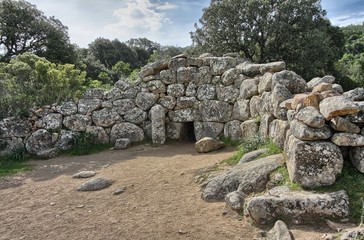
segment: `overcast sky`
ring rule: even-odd
[[[38,9],[44,12],[46,16],[54,16],[60,20],[64,25],[68,26],[71,42],[75,43],[81,47],[85,47],[98,37],[103,37],[111,40],[117,38],[121,41],[126,41],[132,38],[144,37],[164,45],[169,45],[185,47],[191,44],[189,32],[194,31],[194,25],[202,15],[202,9],[209,5],[210,0],[26,0],[29,2],[36,5]],[[322,0],[322,6],[327,12],[329,18],[334,25],[343,26],[351,24],[360,24],[364,22],[364,0]]]

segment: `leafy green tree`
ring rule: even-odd
[[[185,48],[178,47],[172,46],[162,46],[159,50],[155,51],[154,52],[150,57],[149,62],[154,62],[160,60],[167,60],[174,56],[181,54],[184,52]]]
[[[26,52],[32,52],[45,57],[49,60],[59,63],[73,63],[75,59],[75,51],[74,46],[70,44],[67,27],[54,17],[48,18],[39,10],[33,5],[23,0],[0,0],[0,61],[4,61],[8,62],[16,56]]]
[[[23,53],[25,54],[19,55],[8,63],[4,63],[0,64],[0,89],[3,89],[0,98],[1,107],[0,118],[9,115],[21,114],[31,107],[38,106],[45,104],[55,103],[78,97],[82,93],[84,89],[83,85],[85,81],[85,73],[77,69],[71,64],[58,64],[52,63],[31,53]]]
[[[124,61],[119,61],[112,67],[112,71],[115,75],[115,76],[118,80],[121,76],[126,77],[132,72],[130,66],[130,64],[128,63],[122,62]]]
[[[331,26],[330,22],[325,18],[326,12],[321,8],[320,0],[247,0],[212,0],[210,6],[204,9],[203,15],[200,21],[200,28],[196,23],[196,31],[191,33],[191,37],[197,50],[219,54],[230,52],[238,52],[250,59],[257,62],[266,62],[280,60],[284,60],[290,68],[308,79],[333,68],[334,62],[341,57],[343,48],[343,37],[339,28]]]

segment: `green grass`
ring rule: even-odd
[[[11,153],[1,156],[0,157],[0,177],[14,174],[26,171],[31,170],[31,167],[25,163],[30,159],[25,155],[25,150],[23,149],[16,149],[11,152]]]
[[[278,173],[282,175],[283,178],[280,182],[276,183],[280,186],[287,186],[292,190],[302,190],[302,187],[298,184],[291,181],[289,177],[288,171],[286,167],[287,166],[282,166],[280,167],[270,174],[270,179],[273,179],[273,176]]]
[[[282,150],[278,145],[274,144],[271,140],[267,141],[264,141],[258,137],[254,137],[246,140],[242,140],[238,142],[237,152],[231,157],[223,161],[222,163],[225,163],[229,165],[236,165],[242,157],[244,155],[249,152],[264,148],[268,149],[268,152],[260,157],[260,158],[283,152],[282,151]]]
[[[349,197],[350,219],[358,223],[359,224],[363,209],[363,204],[362,200],[364,200],[364,174],[360,172],[349,163],[346,162],[342,171],[335,184],[331,186],[317,188],[315,190],[322,193],[325,192],[332,192],[342,190],[346,190]]]

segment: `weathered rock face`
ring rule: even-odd
[[[225,201],[228,206],[233,210],[235,211],[239,211],[243,210],[244,205],[246,196],[243,192],[237,191],[233,191],[235,192],[228,193],[225,198]]]
[[[143,129],[131,123],[121,123],[114,125],[111,130],[110,136],[111,140],[111,142],[115,142],[118,139],[125,138],[129,138],[131,142],[136,142],[144,140],[144,134]]]
[[[0,121],[0,138],[22,137],[24,137],[28,136],[31,132],[31,126],[30,122],[24,119],[11,118],[7,118]]]
[[[72,101],[68,101],[70,102],[65,102],[65,103],[59,106],[57,106],[56,110],[64,116],[67,116],[76,114],[78,109],[76,103]]]
[[[197,98],[202,101],[203,100],[212,100],[216,98],[216,89],[215,85],[211,84],[204,84],[200,86],[197,91]]]
[[[110,139],[109,136],[104,128],[99,126],[88,126],[86,129],[85,133],[90,135],[93,136],[94,136],[96,142],[104,144],[109,143]]]
[[[241,123],[240,127],[241,131],[241,135],[242,139],[250,139],[256,137],[259,129],[259,124],[256,120],[252,119],[254,120],[248,120],[242,123]]]
[[[57,140],[55,144],[55,146],[61,150],[67,150],[71,149],[74,145],[76,141],[76,137],[80,135],[79,134],[78,132],[63,130],[62,129]]]
[[[108,187],[112,185],[113,182],[110,180],[105,178],[99,177],[101,178],[92,179],[84,183],[77,188],[78,191],[94,191],[101,190]]]
[[[283,150],[286,137],[286,134],[289,129],[290,126],[288,122],[276,119],[277,120],[272,121],[270,125],[269,126],[269,136],[273,142],[274,143],[281,147]]]
[[[211,71],[212,75],[221,75],[226,71],[236,66],[237,62],[235,58],[229,57],[223,57],[221,58],[211,58],[210,61]]]
[[[273,88],[277,85],[275,84],[280,84],[284,86],[293,94],[302,93],[306,91],[307,89],[307,84],[305,80],[294,72],[286,70],[283,70],[283,71],[275,73],[273,76],[272,81],[272,88]]]
[[[283,165],[284,161],[284,158],[282,154],[271,156],[247,163],[239,164],[235,166],[224,175],[215,177],[209,180],[205,188],[203,189],[202,198],[207,201],[216,201],[223,200],[228,193],[238,190],[246,194],[263,190],[269,178],[269,174],[279,167]]]
[[[311,127],[316,128],[320,128],[324,127],[325,121],[325,119],[321,114],[315,107],[309,106],[304,108],[297,113],[295,117],[296,119]]]
[[[195,143],[195,148],[198,153],[206,153],[217,150],[223,147],[224,147],[224,143],[215,139],[208,137],[204,137]]]
[[[110,127],[120,120],[121,118],[117,112],[113,109],[104,108],[104,109],[97,111],[95,111],[92,115],[92,119],[95,125],[101,127]]]
[[[208,122],[228,122],[232,113],[232,107],[228,103],[214,100],[208,100],[202,102],[199,109],[201,114],[202,120]]]
[[[132,110],[136,106],[133,100],[131,99],[123,99],[121,100],[117,100],[113,102],[114,109],[118,114],[122,116],[126,114],[128,111]]]
[[[279,220],[274,224],[274,226],[267,234],[267,240],[291,240],[295,239],[292,237],[292,235],[288,229],[287,225],[283,222],[283,221]]]
[[[160,145],[165,143],[166,139],[165,119],[165,109],[160,105],[155,105],[151,110],[152,130],[152,138],[153,144]]]
[[[364,136],[358,134],[350,133],[338,133],[334,134],[331,140],[334,143],[339,146],[354,146],[352,147],[360,146],[364,146]]]
[[[249,99],[255,95],[258,95],[258,87],[259,81],[256,79],[247,79],[242,82],[240,88],[240,98],[243,99]]]
[[[294,191],[292,192],[285,192],[275,196],[267,195],[254,197],[249,200],[248,201],[245,213],[257,224],[267,224],[272,223],[279,219],[279,218],[292,219],[302,223],[320,222],[322,218],[344,218],[348,216],[349,212],[349,200],[345,191],[341,191],[323,194],[316,194],[308,192],[300,192]]]
[[[241,139],[241,135],[242,135],[240,127],[241,122],[237,120],[232,120],[234,121],[227,122],[224,127],[224,135],[226,138],[230,138],[232,140],[237,140]]]
[[[203,138],[208,137],[216,139],[222,132],[224,128],[224,124],[215,122],[195,122],[194,125],[194,129],[195,133],[196,141],[198,141]]]
[[[245,62],[237,66],[237,69],[241,70],[241,71],[244,75],[253,76],[266,73],[267,72],[278,72],[284,70],[286,67],[284,62],[276,62],[261,64],[257,64],[249,62]]]
[[[101,105],[102,101],[99,99],[80,99],[78,103],[78,112],[81,114],[85,114],[90,113],[101,107]]]
[[[354,167],[356,167],[360,172],[364,173],[364,147],[354,147],[350,149],[350,159]]]
[[[364,102],[355,102],[355,103],[359,110],[357,113],[346,116],[345,118],[351,122],[356,124],[360,124],[364,123]]]
[[[140,92],[137,96],[135,102],[138,107],[143,110],[147,110],[151,108],[156,102],[158,100],[158,96],[155,94],[154,93]]]
[[[52,113],[47,115],[42,118],[42,127],[48,130],[53,131],[57,131],[61,130],[62,126],[62,115],[60,114]]]
[[[197,111],[197,110],[189,108],[190,109],[184,109],[172,111],[168,112],[168,116],[171,121],[174,122],[191,122],[198,121],[199,119],[199,115]]]
[[[286,155],[287,153],[287,167],[289,174],[291,180],[303,186],[308,188],[331,185],[335,182],[336,178],[341,171],[343,166],[343,159],[342,154],[338,146],[330,142],[312,141],[302,141],[292,136],[290,136],[288,140]]]
[[[316,140],[322,140],[329,139],[332,135],[330,129],[326,126],[319,128],[310,127],[299,121],[295,120],[293,120],[290,125],[290,130],[293,136],[301,140],[307,140],[311,141]]]
[[[39,152],[53,148],[52,137],[51,133],[44,129],[40,129],[35,132],[31,134],[31,135],[26,141],[25,146],[27,151],[31,154],[37,155]]]
[[[268,153],[268,150],[266,149],[260,149],[244,154],[241,159],[240,159],[238,164],[240,164],[253,161],[254,160],[255,160],[262,155]]]
[[[233,108],[232,117],[230,117],[234,120],[245,121],[249,119],[250,117],[250,109],[249,100],[240,100],[235,103]]]
[[[334,130],[341,132],[354,133],[360,133],[360,128],[346,119],[341,117],[336,117],[332,119],[331,118],[330,125]]]
[[[342,96],[335,96],[333,97],[329,97],[322,100],[319,105],[321,114],[327,119],[325,120],[330,120],[335,117],[340,116],[358,113],[359,109],[353,102]]]
[[[147,113],[141,109],[139,108],[133,108],[133,109],[127,112],[126,113],[124,116],[124,120],[128,121],[128,122],[136,124],[140,124],[145,120],[147,119]]]
[[[121,138],[123,139],[117,139],[115,143],[114,149],[119,150],[121,150],[129,148],[131,146],[131,142],[130,139],[126,138]]]
[[[347,92],[343,93],[343,96],[347,98],[352,100],[353,101],[364,101],[364,88],[358,88],[351,90]]]
[[[311,80],[307,83],[308,90],[311,91],[313,90],[313,88],[323,83],[327,83],[332,84],[335,82],[335,78],[332,76],[325,76],[322,78],[318,77]]]
[[[77,115],[66,116],[63,121],[63,125],[67,128],[73,131],[85,131],[87,127],[91,125],[92,121],[91,122],[91,117],[79,114],[75,114]]]

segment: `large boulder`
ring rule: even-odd
[[[135,106],[134,100],[130,99],[120,99],[122,100],[117,100],[113,102],[114,109],[118,114],[122,116],[126,114],[126,113],[134,108],[135,108],[136,104]]]
[[[324,126],[320,128],[316,128],[308,126],[305,124],[297,120],[293,120],[290,125],[290,130],[293,136],[301,140],[308,141],[329,139],[332,135],[331,130],[326,126]]]
[[[110,127],[119,121],[121,119],[120,115],[113,109],[105,108],[104,109],[97,111],[93,112],[92,117],[92,119],[94,123],[96,126],[105,127]]]
[[[62,127],[62,121],[63,119],[61,114],[55,113],[50,113],[52,114],[45,115],[42,119],[42,127],[48,130],[53,131],[59,131]]]
[[[147,86],[150,92],[157,94],[164,93],[166,92],[166,87],[164,83],[162,81],[158,80],[156,80],[148,82]]]
[[[362,102],[355,102],[355,103],[359,110],[358,112],[352,114],[345,117],[348,120],[353,123],[359,124],[363,124],[364,122],[364,101],[360,101]]]
[[[232,119],[233,120],[245,121],[249,119],[250,117],[250,100],[239,100],[237,101],[236,101],[233,107],[231,120]]]
[[[204,84],[200,86],[197,91],[197,98],[200,100],[212,100],[216,98],[216,89],[215,85],[211,84]]]
[[[345,118],[340,117],[336,117],[332,119],[331,118],[330,125],[334,130],[341,132],[354,133],[360,133],[360,128],[356,125],[352,123],[348,120]]]
[[[254,96],[259,94],[258,92],[258,88],[259,80],[257,79],[247,79],[242,82],[240,88],[240,98],[243,99],[249,99]]]
[[[214,177],[211,179],[209,179],[204,189],[203,188],[202,198],[207,201],[218,201],[223,200],[228,193],[238,190],[243,193],[248,194],[254,192],[258,192],[264,190],[269,179],[269,175],[276,169],[284,164],[284,157],[281,153],[277,155],[269,156],[258,160],[236,165],[224,175]]]
[[[220,57],[218,58],[212,58],[209,60],[210,62],[211,71],[212,75],[221,75],[227,70],[235,67],[237,63],[237,61],[235,58],[229,57]]]
[[[322,100],[319,105],[321,114],[327,119],[325,120],[330,120],[335,117],[340,116],[357,113],[359,110],[358,106],[355,103],[348,99],[342,96],[332,96],[334,97],[329,97]]]
[[[109,143],[110,139],[109,135],[108,134],[104,128],[99,126],[87,126],[85,133],[90,135],[94,137],[94,140],[95,142],[104,144]]]
[[[198,69],[197,74],[194,75],[194,79],[191,79],[191,81],[194,80],[197,85],[200,86],[204,84],[210,84],[212,80],[212,76],[210,67],[208,66],[203,66],[199,68]]]
[[[85,131],[87,127],[91,125],[92,121],[91,122],[91,117],[89,116],[79,114],[75,114],[77,115],[66,116],[63,121],[63,125],[67,128],[73,131]]]
[[[11,137],[13,138],[0,139],[0,156],[12,154],[14,154],[14,152],[16,152],[20,150],[24,150],[24,146],[23,139],[18,137]]]
[[[176,72],[175,72],[170,69],[166,70],[164,70],[160,72],[160,76],[161,80],[164,84],[169,84],[167,85],[171,84],[176,83],[177,79],[176,76]]]
[[[266,73],[267,72],[279,72],[285,70],[286,67],[284,62],[275,62],[259,64],[253,63],[247,61],[238,65],[236,68],[240,70],[243,74],[249,76],[253,76]]]
[[[177,103],[176,108],[181,109],[192,108],[194,106],[196,102],[196,98],[194,97],[180,97],[177,99]]]
[[[205,137],[210,137],[216,139],[222,132],[224,128],[224,124],[223,123],[213,122],[195,122],[194,125],[194,129],[196,140],[197,141]]]
[[[349,155],[351,162],[355,168],[357,168],[360,172],[364,173],[364,147],[351,147],[350,150]]]
[[[327,83],[332,84],[335,82],[335,78],[332,76],[327,75],[329,76],[325,76],[322,78],[318,77],[314,78],[307,83],[308,90],[311,91],[313,90],[313,88],[323,83]]]
[[[193,81],[194,81],[195,78],[197,74],[197,68],[195,67],[179,67],[177,70],[177,82],[181,84],[187,83]]]
[[[342,190],[342,191],[320,194],[301,191],[293,191],[285,192],[273,195],[267,194],[263,196],[253,197],[248,201],[245,212],[256,224],[270,224],[282,218],[294,220],[301,223],[313,223],[322,221],[323,218],[344,218],[348,216],[349,212],[349,199],[347,193]]]
[[[353,101],[364,101],[364,88],[358,88],[351,90],[344,93],[343,92],[343,96]]]
[[[227,85],[232,85],[239,76],[239,72],[238,69],[234,68],[225,71],[221,77],[221,81],[224,85],[229,86]]]
[[[262,94],[263,92],[267,92],[271,91],[272,87],[272,80],[273,74],[269,72],[268,72],[259,78],[259,82],[258,89],[259,94]]]
[[[114,85],[114,86],[122,91],[125,91],[132,87],[132,84],[129,82],[123,79],[121,79],[117,81]]]
[[[52,135],[51,133],[44,129],[40,129],[32,133],[28,139],[26,139],[25,145],[26,149],[29,153],[34,155],[38,155],[41,151],[46,150],[53,148]]]
[[[171,110],[176,106],[176,102],[177,102],[175,97],[169,96],[163,96],[165,97],[161,97],[158,102],[161,105],[165,108]]]
[[[254,119],[250,120],[248,120],[242,123],[241,123],[240,127],[241,131],[242,139],[250,139],[256,137],[259,129],[259,122],[258,122]]]
[[[292,98],[292,94],[291,93],[284,85],[277,83],[273,88],[271,95],[271,99],[272,107],[273,107],[272,112],[275,117],[279,119],[284,120],[284,113],[288,112],[287,111],[287,109],[283,108],[280,107],[281,103],[287,100]]]
[[[201,116],[203,120],[203,121],[212,122],[228,122],[232,113],[232,106],[225,102],[213,100],[205,100],[207,101],[202,101],[199,108]]]
[[[68,150],[75,146],[76,141],[76,138],[80,135],[78,132],[63,130],[61,130],[59,134],[59,136],[55,144],[55,146],[61,150]],[[89,127],[91,127],[90,125]]]
[[[169,119],[173,122],[191,122],[198,121],[199,119],[199,115],[197,110],[190,108],[186,109],[184,109],[172,111],[169,111],[168,114]]]
[[[242,135],[240,127],[241,122],[237,120],[235,120],[225,123],[224,128],[224,137],[235,141],[241,139],[241,135]]]
[[[353,147],[364,146],[364,136],[358,134],[350,133],[337,133],[333,135],[331,139],[332,142],[339,146],[351,146]]]
[[[273,115],[269,114],[264,114],[261,118],[258,132],[258,136],[263,140],[268,140],[269,136],[269,131],[270,125],[275,119]],[[276,129],[274,126],[274,130]]]
[[[160,105],[154,105],[151,110],[152,130],[152,140],[153,144],[160,145],[165,143],[166,139],[165,119],[165,109]]]
[[[146,112],[141,109],[136,107],[127,112],[126,113],[124,116],[124,120],[128,122],[130,122],[136,124],[140,124],[145,120],[146,120],[148,116],[147,117],[147,112]]]
[[[195,143],[195,148],[198,153],[206,153],[217,150],[225,146],[224,143],[213,138],[208,137],[204,137]]]
[[[185,95],[185,88],[183,84],[170,84],[172,85],[168,85],[167,89],[167,93],[169,96],[176,97],[180,97]]]
[[[90,113],[101,107],[102,101],[99,99],[80,99],[78,103],[78,112],[81,114],[85,114]]]
[[[307,84],[305,80],[297,74],[294,72],[286,70],[283,70],[283,71],[273,74],[272,85],[272,89],[274,88],[276,84],[280,84],[284,86],[293,94],[302,93],[307,91]]]
[[[274,120],[273,120],[269,126],[269,136],[273,143],[277,144],[279,147],[283,149],[284,147],[287,131],[289,130],[290,126],[288,122],[286,121],[276,119]]]
[[[325,119],[322,115],[315,107],[309,106],[300,110],[295,116],[296,119],[311,127],[316,128],[320,128],[324,127],[325,123]]]
[[[136,105],[141,109],[143,110],[147,110],[151,108],[156,102],[158,99],[158,95],[157,95],[153,93],[142,92],[138,93],[137,97],[135,100]]]
[[[63,103],[63,104],[56,107],[56,111],[60,113],[64,116],[66,116],[73,115],[77,113],[78,108],[76,103],[72,101],[70,101]]]
[[[343,166],[343,157],[339,147],[330,142],[312,141],[302,141],[291,135],[288,140],[286,149],[287,159],[287,167],[289,174],[291,180],[304,187],[310,188],[331,185],[335,183],[337,176],[341,173]]]
[[[24,119],[16,118],[7,118],[0,121],[0,138],[22,137],[24,137],[28,136],[31,132],[31,124],[28,120]]]
[[[131,142],[136,142],[144,140],[144,134],[143,129],[131,123],[120,123],[113,126],[110,134],[111,142],[116,143],[114,142],[118,139],[125,138],[129,138]]]

